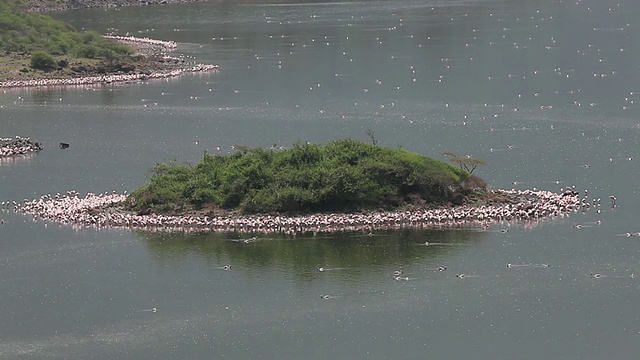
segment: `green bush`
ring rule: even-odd
[[[294,144],[291,149],[280,151],[269,151],[261,149],[246,149],[228,156],[204,154],[203,159],[194,168],[173,163],[160,164],[150,171],[151,176],[148,183],[132,193],[131,200],[135,200],[134,209],[141,211],[151,208],[161,211],[165,209],[178,209],[188,205],[197,208],[208,204],[245,213],[341,211],[381,207],[393,207],[418,199],[433,203],[446,202],[456,195],[469,191],[465,181],[470,177],[469,173],[446,163],[401,149],[384,148],[347,139],[335,141],[324,146],[311,144]]]
[[[32,54],[31,59],[31,67],[38,70],[47,71],[51,71],[57,68],[57,63],[54,57],[50,54],[46,52],[42,51],[37,51]]]
[[[97,46],[88,44],[81,44],[74,47],[74,54],[76,57],[83,58],[87,58],[91,59],[96,58],[99,56],[100,50]]]
[[[25,13],[20,10],[23,2],[16,0],[1,0],[0,5],[0,50],[15,52],[24,52],[45,51],[51,54],[60,55],[73,54],[78,57],[96,58],[103,57],[108,57],[110,61],[121,55],[127,55],[131,53],[131,48],[104,38],[96,32],[79,32],[69,25],[42,14]]]

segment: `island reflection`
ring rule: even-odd
[[[376,231],[372,233],[362,232],[346,232],[329,235],[300,235],[293,237],[282,234],[260,235],[253,237],[245,234],[231,233],[217,233],[199,234],[134,232],[163,265],[171,267],[183,265],[188,262],[199,261],[212,270],[221,268],[222,264],[231,264],[233,271],[239,270],[249,274],[274,267],[285,268],[295,279],[308,281],[313,279],[317,274],[316,266],[342,270],[338,272],[325,271],[325,273],[341,274],[336,277],[356,278],[376,269],[395,266],[405,267],[419,263],[435,267],[444,265],[448,257],[454,256],[485,239],[489,233],[472,227],[462,229],[433,229],[423,230],[411,229]]]

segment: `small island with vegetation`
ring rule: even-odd
[[[394,210],[412,206],[439,205],[449,203],[460,205],[473,199],[485,198],[486,182],[464,170],[440,161],[399,148],[387,148],[343,138],[325,145],[297,143],[287,150],[273,145],[270,149],[240,147],[232,155],[213,155],[206,153],[197,165],[160,164],[152,169],[149,183],[134,191],[129,198],[130,209],[143,213],[167,213],[176,214],[192,211],[210,211],[212,215],[219,211],[243,214],[268,213],[292,213],[343,212],[376,209]]]
[[[187,65],[184,59],[168,56],[167,52],[173,50],[177,44],[169,41],[161,41],[144,38],[105,36],[93,31],[78,31],[68,24],[54,19],[47,15],[28,12],[30,3],[23,0],[7,0],[0,2],[0,87],[48,86],[53,85],[76,85],[133,81],[173,76],[187,72],[216,70],[216,65],[193,64]]]
[[[37,199],[13,204],[15,210],[44,220],[73,225],[138,229],[148,231],[190,231],[276,232],[288,233],[386,229],[408,227],[478,227],[485,230],[493,223],[516,221],[538,221],[544,217],[561,216],[581,208],[582,200],[574,192],[560,193],[526,190],[490,190],[484,181],[462,168],[399,148],[389,148],[343,138],[325,145],[297,143],[287,149],[274,146],[268,149],[236,147],[236,153],[224,155],[204,153],[202,160],[194,166],[171,163],[159,164],[152,169],[147,183],[129,194],[110,192],[81,196],[75,191],[54,195],[44,195]]]

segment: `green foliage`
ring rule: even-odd
[[[177,211],[188,206],[199,207],[210,205],[245,213],[343,211],[367,208],[393,207],[417,198],[427,202],[447,202],[453,196],[464,192],[463,185],[470,173],[440,161],[401,149],[391,149],[346,139],[332,142],[325,146],[313,144],[294,144],[291,149],[280,151],[247,148],[228,156],[204,154],[203,159],[194,168],[173,163],[159,164],[150,171],[150,179],[147,184],[133,192],[130,198],[136,210]]]
[[[63,55],[70,54],[80,57],[93,58],[118,55],[119,56],[131,54],[130,48],[104,38],[95,32],[79,32],[69,25],[45,15],[39,14],[25,13],[20,10],[21,1],[11,0],[0,1],[0,50],[12,52],[24,52],[45,51],[53,55]]]
[[[81,58],[87,58],[91,59],[96,58],[98,57],[101,51],[102,50],[98,47],[94,45],[90,44],[81,44],[79,45],[74,47],[73,53],[76,57]]]
[[[57,63],[53,56],[47,52],[41,51],[37,51],[32,54],[30,63],[32,68],[39,70],[45,71],[49,71],[53,70],[57,68]]]

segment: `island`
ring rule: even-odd
[[[387,148],[350,139],[341,139],[325,144],[296,143],[287,148],[274,145],[268,149],[237,146],[230,155],[204,153],[203,158],[194,166],[174,162],[159,164],[150,170],[150,181],[129,194],[112,192],[82,196],[73,190],[18,203],[3,203],[4,207],[47,221],[80,226],[128,228],[149,231],[283,233],[291,234],[359,230],[437,227],[476,227],[486,231],[491,225],[522,221],[538,221],[543,218],[561,216],[580,209],[584,205],[577,193],[570,191],[559,193],[535,190],[511,190],[489,189],[485,181],[463,169],[401,148]]]
[[[42,14],[29,12],[29,4],[19,0],[0,1],[0,88],[105,84],[137,81],[178,76],[187,72],[216,71],[220,66],[213,64],[201,64],[190,61],[185,57],[174,57],[169,53],[177,48],[176,42],[109,34],[105,36],[93,31],[78,31],[68,24]]]

